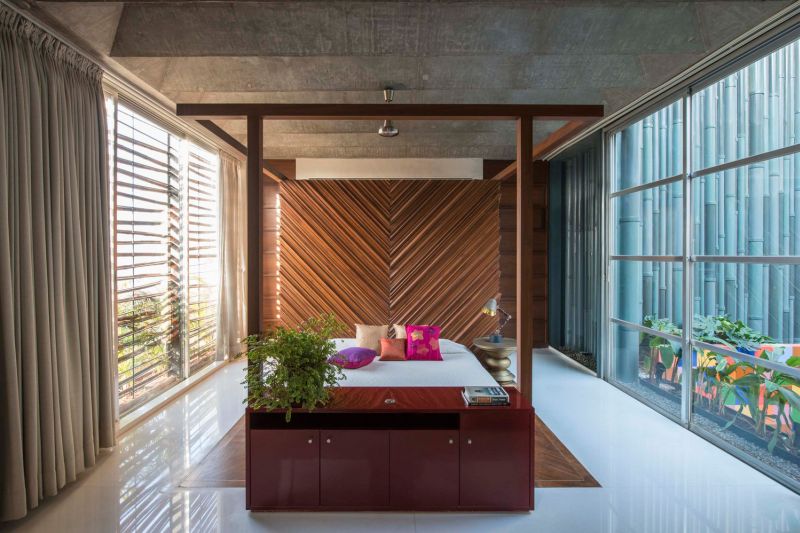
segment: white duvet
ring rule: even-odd
[[[462,345],[446,339],[440,339],[440,345],[443,361],[380,361],[377,357],[372,363],[358,369],[344,369],[346,379],[339,382],[340,386],[353,387],[411,387],[416,386],[437,387],[489,386],[498,384],[484,368],[472,352]],[[334,339],[338,349],[356,346],[355,339]]]

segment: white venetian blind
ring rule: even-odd
[[[118,381],[120,410],[124,411],[177,381],[180,375],[180,320],[179,316],[181,281],[181,184],[177,146],[180,139],[120,103],[117,108],[114,181],[118,341]]]
[[[216,318],[218,277],[217,245],[218,212],[217,201],[217,186],[219,162],[217,154],[207,151],[196,145],[190,143],[188,153],[188,259],[187,263],[188,283],[188,344],[190,373],[207,365],[216,359]]]

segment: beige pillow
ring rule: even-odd
[[[388,336],[389,325],[370,325],[356,324],[356,345],[360,347],[371,349],[379,353],[381,349],[381,338],[389,337]]]
[[[405,325],[403,324],[394,324],[393,327],[394,328],[395,338],[400,339],[405,339],[407,338]]]

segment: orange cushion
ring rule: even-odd
[[[402,361],[406,360],[405,353],[405,346],[406,342],[405,339],[399,339],[381,338],[380,341],[381,346],[380,359],[382,361]]]

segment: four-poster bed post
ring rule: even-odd
[[[548,162],[534,159],[533,120],[567,120],[589,122],[602,116],[602,106],[376,104],[354,105],[308,104],[178,104],[177,114],[201,119],[242,116],[247,119],[247,314],[247,331],[251,336],[262,332],[263,120],[287,119],[368,120],[402,119],[429,120],[516,120],[516,168],[507,175],[516,175],[516,300],[518,375],[518,390],[508,389],[511,406],[465,406],[459,387],[338,387],[327,405],[312,411],[297,410],[289,423],[282,412],[246,408],[246,508],[259,511],[292,510],[533,510],[534,429],[535,415],[532,405],[532,351],[536,342],[533,274],[544,272],[534,255],[534,233],[546,227],[542,209],[534,209],[534,190],[547,184]]]
[[[532,209],[533,175],[533,122],[531,116],[523,116],[516,120],[516,148],[517,152],[516,187],[516,267],[517,363],[517,373],[522,395],[529,403],[532,398],[532,359],[534,322],[532,312],[532,283],[534,214]],[[542,162],[545,167],[548,163]]]

